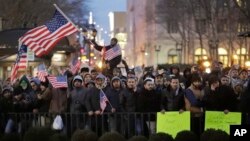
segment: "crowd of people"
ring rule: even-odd
[[[33,114],[44,113],[60,114],[67,113],[75,114],[78,113],[85,113],[88,117],[86,121],[81,120],[78,116],[70,117],[72,122],[71,128],[78,129],[89,129],[97,131],[103,127],[107,131],[115,131],[122,132],[120,125],[125,120],[130,121],[127,128],[137,135],[143,135],[146,137],[156,133],[155,127],[156,121],[155,116],[147,117],[143,118],[139,123],[144,125],[139,127],[135,124],[138,119],[132,116],[121,117],[114,119],[116,113],[151,113],[173,111],[185,112],[189,110],[192,114],[191,129],[198,135],[202,134],[204,130],[201,126],[200,121],[204,121],[203,113],[207,110],[212,111],[224,111],[225,114],[232,111],[238,111],[244,114],[249,113],[250,95],[249,73],[247,69],[244,69],[233,66],[229,69],[224,69],[219,62],[213,62],[211,73],[202,72],[196,64],[181,71],[179,67],[175,65],[163,71],[151,68],[144,70],[142,76],[137,76],[133,69],[127,69],[127,76],[123,76],[119,68],[112,69],[112,74],[106,74],[96,69],[89,70],[87,67],[81,68],[78,74],[72,74],[69,70],[65,71],[63,75],[67,76],[68,84],[68,88],[53,88],[47,79],[44,83],[36,77],[29,77],[24,75],[12,85],[8,79],[2,82],[1,86],[0,105],[0,114],[6,116],[0,119],[0,132],[7,134],[24,132],[20,120],[15,120],[7,113],[35,113]],[[101,118],[91,118],[100,116],[108,112],[114,116]],[[249,123],[249,117],[244,116],[243,123]],[[75,121],[81,121],[75,127],[73,125]],[[97,132],[99,137],[103,133]],[[131,137],[135,134],[131,134],[126,137]],[[41,116],[40,119],[47,118]],[[46,126],[45,122],[42,126]]]

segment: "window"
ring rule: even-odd
[[[201,60],[207,60],[208,59],[207,55],[207,51],[206,50],[201,48],[197,48],[194,53],[194,62],[196,63],[200,61]]]
[[[238,25],[237,29],[238,27],[237,31],[238,29],[238,32],[242,32],[249,31],[250,29],[250,24],[246,22],[239,22]]]
[[[224,66],[228,66],[229,61],[228,58],[228,53],[226,49],[222,48],[218,48],[219,61],[222,62]]]
[[[178,63],[178,57],[177,53],[175,49],[171,49],[170,51],[169,49],[168,56],[168,62],[166,63],[170,64],[173,64]]]
[[[240,66],[244,66],[246,61],[247,61],[247,52],[246,48],[241,47],[243,48],[238,48],[236,51],[237,59],[236,57],[234,61],[236,61],[234,62],[240,64]]]

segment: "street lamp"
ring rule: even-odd
[[[142,47],[140,49],[142,56],[141,54],[142,58],[141,58],[143,63],[144,65],[144,61],[145,57],[144,58],[145,54],[145,49],[146,48]]]
[[[215,59],[213,60],[218,60],[218,47],[219,41],[217,38],[216,40],[212,39],[208,41],[208,43],[210,48],[210,52],[211,58]]]
[[[181,57],[182,51],[182,43],[178,43],[177,41],[176,46],[176,53],[179,53],[177,54],[178,56],[178,63],[181,64],[182,56]]]
[[[91,45],[90,40],[95,39],[95,38],[97,34],[97,30],[94,28],[91,28],[87,29],[83,29],[84,41],[84,42],[88,47],[88,54],[87,59],[88,57],[88,63],[90,67],[91,65],[91,47],[92,43]]]
[[[158,54],[161,49],[161,45],[158,45],[160,46],[155,45],[155,50],[157,54],[157,66],[158,64]]]

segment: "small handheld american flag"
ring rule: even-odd
[[[105,109],[107,105],[106,101],[107,102],[109,102],[109,101],[104,92],[102,91],[104,90],[100,90],[100,107],[102,111],[102,113]]]
[[[120,44],[116,44],[116,45],[108,50],[106,50],[104,56],[105,60],[108,60],[109,61],[118,56],[121,55],[121,49],[119,45]]]
[[[40,64],[37,68],[38,71],[37,72],[38,79],[43,82],[47,81],[46,80],[46,76],[48,75],[48,73],[44,64]]]
[[[70,65],[70,69],[73,74],[76,74],[79,70],[81,65],[81,61],[77,59],[79,58],[75,57],[71,62]]]
[[[51,83],[54,88],[67,88],[68,87],[67,78],[66,76],[48,76],[48,79],[50,83]]]

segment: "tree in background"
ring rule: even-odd
[[[53,5],[54,3],[58,5],[62,10],[75,24],[79,25],[83,25],[87,18],[88,12],[88,8],[87,4],[88,0],[48,0],[50,1],[44,0],[0,0],[0,17],[2,17],[3,21],[3,29],[10,29],[14,28],[27,27],[32,28],[43,24],[53,15],[55,8]]]

